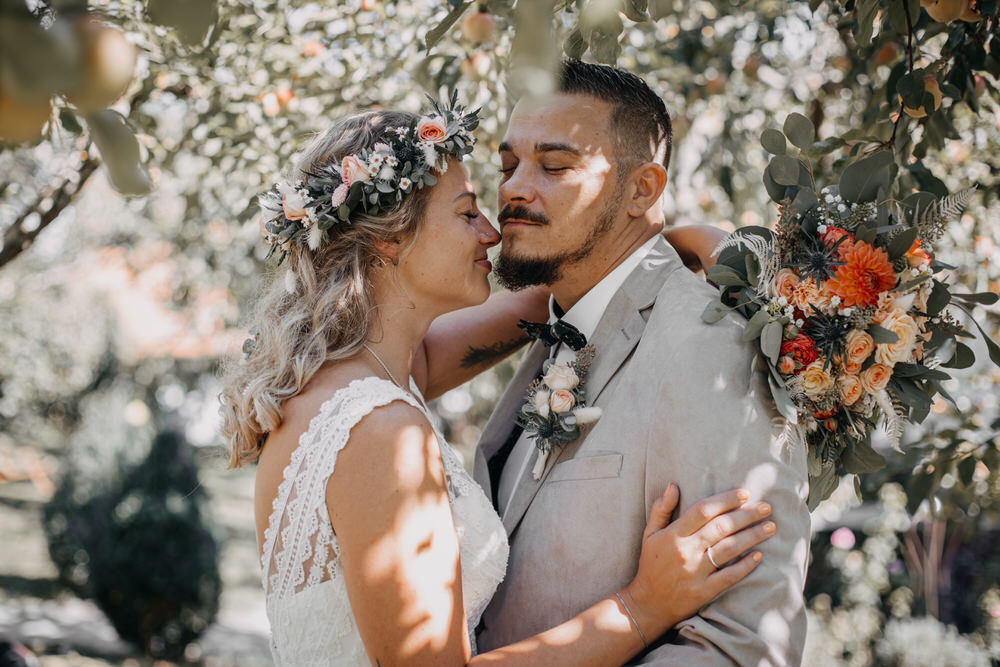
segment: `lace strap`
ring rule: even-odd
[[[268,596],[283,594],[297,585],[296,574],[311,550],[310,540],[320,527],[307,519],[325,499],[325,486],[335,467],[338,454],[347,443],[352,428],[376,408],[401,400],[424,412],[413,396],[392,383],[377,377],[368,377],[353,381],[325,401],[302,435],[283,473],[283,478],[273,502],[266,530],[261,561],[263,585]]]

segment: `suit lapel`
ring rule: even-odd
[[[595,349],[595,357],[585,382],[587,405],[594,405],[602,391],[639,342],[646,323],[644,315],[652,306],[668,274],[684,265],[672,247],[660,238],[640,264],[626,279],[622,286],[609,303],[590,340]],[[532,478],[531,471],[538,455],[537,449],[517,484],[503,517],[503,522],[509,536],[513,533],[540,488],[555,465],[562,460],[570,458],[569,450],[576,452],[578,441],[550,453],[547,463],[539,480]],[[521,402],[530,378],[524,382],[519,394]],[[519,402],[509,417],[509,425],[520,406]],[[544,356],[534,366],[536,373]],[[499,405],[493,416],[497,417],[500,410]],[[495,421],[491,418],[487,430]]]

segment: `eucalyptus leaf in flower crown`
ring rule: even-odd
[[[814,144],[812,125],[805,117],[794,113],[785,125],[785,134],[793,144],[804,148],[800,157],[789,156],[777,130],[766,130],[761,144],[775,155],[764,174],[764,186],[779,205],[779,219],[773,227],[741,227],[719,244],[717,262],[706,275],[721,288],[720,298],[708,304],[702,316],[706,322],[717,322],[734,310],[748,319],[742,338],[757,345],[778,408],[787,419],[786,433],[792,441],[806,447],[810,483],[809,506],[813,508],[836,488],[840,473],[868,473],[884,467],[885,459],[871,447],[871,433],[880,421],[897,449],[906,423],[924,421],[937,394],[952,400],[940,384],[951,377],[945,369],[968,368],[974,361],[974,353],[961,339],[972,337],[952,310],[968,313],[986,342],[991,360],[1000,366],[1000,349],[971,316],[974,304],[992,305],[1000,298],[996,293],[963,294],[952,291],[941,272],[953,268],[936,259],[934,247],[949,221],[957,217],[971,198],[974,188],[941,198],[921,191],[896,202],[887,198],[894,162],[890,151],[878,151],[845,167],[838,185],[816,191],[807,155]]]

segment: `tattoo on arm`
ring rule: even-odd
[[[470,346],[467,350],[460,363],[463,368],[475,368],[489,366],[506,357],[532,339],[523,336],[485,346],[477,347]]]

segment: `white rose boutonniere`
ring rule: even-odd
[[[575,360],[567,364],[557,364],[550,360],[543,365],[543,376],[528,387],[526,404],[521,408],[517,418],[518,422],[533,439],[540,452],[532,472],[533,479],[539,480],[543,471],[549,454],[553,446],[562,446],[580,436],[579,426],[597,421],[601,414],[600,408],[585,406],[584,380],[594,357],[593,345],[586,345],[576,353]]]

